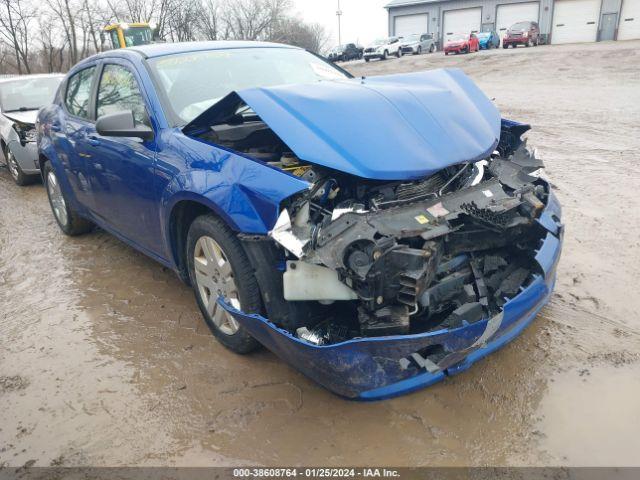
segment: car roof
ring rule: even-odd
[[[200,42],[159,43],[138,46],[121,49],[112,50],[96,55],[91,58],[114,56],[128,56],[132,53],[141,55],[145,58],[152,58],[183,53],[202,51],[231,49],[248,48],[282,48],[299,49],[299,47],[269,42],[245,41],[204,41]]]

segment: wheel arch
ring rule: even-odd
[[[186,241],[189,228],[195,219],[202,215],[209,214],[213,214],[222,221],[234,231],[239,231],[237,226],[230,217],[224,214],[220,208],[205,197],[195,196],[187,196],[175,199],[170,208],[166,222],[166,232],[170,255],[180,279],[186,284],[190,284],[186,258]]]

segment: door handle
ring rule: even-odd
[[[90,145],[95,146],[99,146],[101,143],[99,139],[95,136],[91,135],[89,136],[88,137],[88,141]]]

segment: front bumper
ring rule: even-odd
[[[523,45],[527,44],[528,40],[528,37],[513,37],[509,38],[504,36],[503,41],[503,46],[508,45]]]
[[[375,52],[368,52],[370,53],[365,53],[363,54],[363,58],[376,59],[381,59],[383,58],[383,54]]]
[[[403,46],[401,49],[401,50],[403,54],[414,54],[418,52],[418,45],[415,45],[411,46]]]
[[[468,46],[466,45],[461,45],[459,46],[453,46],[445,47],[444,50],[445,53],[460,53],[468,51]]]
[[[303,373],[338,395],[353,399],[375,400],[393,397],[423,388],[467,369],[474,363],[512,340],[531,322],[550,297],[555,283],[556,271],[562,248],[563,227],[560,221],[561,209],[555,197],[552,193],[546,207],[538,220],[547,232],[534,258],[543,274],[535,276],[534,280],[517,295],[509,300],[497,316],[453,329],[447,329],[411,335],[361,338],[330,345],[319,346],[308,343],[277,327],[264,317],[235,310],[220,298],[219,303],[262,344]],[[448,355],[434,368],[434,364],[420,366],[420,361],[412,363],[411,359],[422,358],[419,353],[437,345],[441,346]]]
[[[39,174],[38,155],[37,144],[34,142],[27,143],[23,146],[17,139],[9,142],[8,146],[24,174]]]

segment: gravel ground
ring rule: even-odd
[[[231,465],[247,463],[270,465],[640,465],[636,437],[640,426],[640,302],[638,287],[640,276],[640,135],[640,41],[481,52],[462,56],[426,55],[372,63],[354,62],[344,66],[357,75],[374,75],[446,67],[462,67],[500,107],[504,116],[533,124],[528,142],[537,147],[563,204],[567,233],[556,292],[551,302],[519,339],[462,374],[423,391],[394,400],[365,404],[342,400],[325,391],[266,351],[242,358],[227,351],[212,338],[200,318],[191,291],[169,271],[105,233],[97,232],[78,238],[66,238],[57,230],[41,184],[18,189],[3,168],[0,174],[0,466],[46,465]]]

